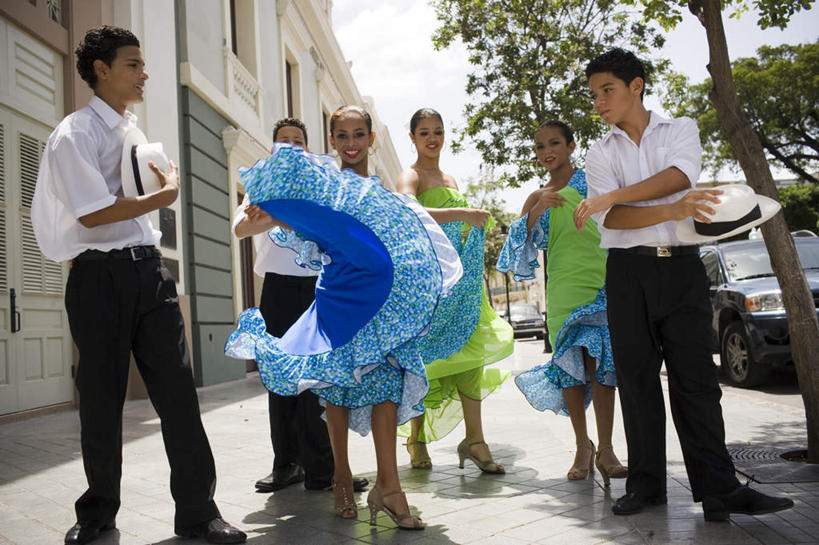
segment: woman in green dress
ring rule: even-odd
[[[614,454],[612,439],[616,378],[606,312],[605,272],[607,253],[600,246],[600,236],[594,222],[589,222],[584,230],[577,232],[571,214],[588,192],[584,172],[572,166],[571,155],[576,145],[569,125],[557,120],[543,123],[534,135],[536,159],[550,174],[546,186],[532,193],[524,205],[520,218],[510,225],[509,234],[499,257],[497,269],[502,272],[512,271],[516,280],[533,279],[539,250],[547,251],[547,324],[553,352],[551,361],[518,375],[514,380],[533,407],[541,411],[548,409],[570,417],[577,447],[574,461],[566,476],[569,481],[587,479],[597,466],[607,487],[611,478],[626,478],[627,471]],[[597,451],[588,434],[585,410],[593,401],[599,445]]]
[[[483,275],[484,229],[493,223],[487,211],[471,208],[459,192],[454,178],[442,172],[439,166],[439,157],[444,141],[444,129],[441,115],[428,107],[414,113],[410,122],[410,138],[417,149],[417,161],[399,177],[398,192],[414,195],[441,226],[459,253],[464,269],[464,276],[437,314],[439,318],[431,326],[422,351],[431,390],[424,400],[425,414],[412,420],[408,429],[399,429],[399,433],[408,437],[407,446],[413,468],[430,469],[432,464],[426,447],[427,443],[441,438],[453,430],[463,418],[467,433],[457,449],[461,468],[465,459],[469,459],[485,473],[505,473],[503,466],[495,463],[484,438],[481,415],[481,401],[511,375],[498,369],[483,368],[510,355],[513,350],[513,333],[509,324],[497,316],[489,304],[484,289]]]

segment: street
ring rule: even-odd
[[[614,517],[610,510],[613,500],[624,493],[624,480],[614,480],[608,490],[599,478],[568,483],[565,476],[574,456],[574,440],[568,418],[538,412],[530,407],[511,380],[484,402],[483,416],[486,439],[498,461],[507,467],[507,475],[482,475],[468,460],[465,469],[458,469],[456,447],[464,432],[462,423],[452,434],[429,446],[433,471],[410,470],[408,453],[400,442],[397,446],[401,477],[409,502],[429,525],[424,532],[401,532],[381,513],[376,527],[369,527],[365,493],[356,495],[359,511],[357,523],[333,517],[332,493],[306,491],[297,485],[272,494],[255,494],[252,483],[269,472],[272,461],[267,418],[267,399],[256,375],[243,380],[199,390],[204,422],[216,457],[218,479],[216,499],[225,519],[248,532],[250,544],[324,544],[399,543],[428,544],[620,543],[671,544],[819,543],[819,483],[754,484],[764,492],[789,494],[797,504],[791,511],[759,517],[735,515],[729,523],[705,523],[700,507],[692,502],[679,448],[669,416],[668,431],[668,471],[669,503],[630,517]],[[74,522],[73,502],[85,488],[76,410],[0,425],[0,545],[62,543],[63,534]],[[127,401],[125,407],[122,500],[116,530],[104,533],[99,544],[198,543],[192,540],[181,541],[173,535],[173,505],[168,486],[169,473],[155,413],[147,401]],[[723,405],[727,442],[760,445],[805,443],[804,413],[794,378],[783,373],[771,387],[750,391],[724,386]],[[371,438],[351,434],[349,448],[353,473],[375,480],[375,458]],[[499,365],[517,373],[545,360],[542,340],[517,340],[515,354]],[[626,450],[619,408],[616,412],[614,443],[616,451],[625,462]],[[592,411],[587,416],[592,438],[596,438]]]

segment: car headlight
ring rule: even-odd
[[[757,311],[769,311],[784,310],[784,306],[782,300],[781,291],[773,291],[771,292],[766,292],[750,294],[746,296],[745,301],[746,310],[750,312]]]

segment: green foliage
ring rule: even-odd
[[[614,45],[629,48],[644,59],[650,51],[662,48],[664,39],[653,26],[640,22],[637,13],[612,0],[433,0],[440,26],[432,36],[436,49],[443,49],[460,40],[466,45],[473,71],[468,78],[466,90],[473,101],[465,106],[466,126],[456,132],[452,147],[456,152],[467,139],[474,144],[486,164],[493,166],[513,166],[514,170],[506,168],[503,183],[516,187],[534,177],[536,170],[532,139],[538,124],[551,119],[563,119],[574,128],[580,147],[586,147],[602,135],[607,128],[594,113],[588,94],[584,69],[589,60]],[[668,62],[662,61],[656,65],[657,72],[664,70]]]
[[[484,260],[484,273],[487,277],[492,275],[495,271],[495,267],[506,236],[502,232],[501,225],[508,225],[516,218],[515,214],[508,212],[505,208],[505,202],[500,194],[505,185],[504,178],[495,176],[492,170],[482,171],[478,178],[468,178],[463,193],[471,207],[487,210],[497,223],[493,226],[488,226],[486,230],[486,242]]]
[[[779,197],[783,207],[783,211],[788,227],[791,232],[802,229],[806,229],[819,234],[819,185],[813,184],[797,184],[779,189]]]
[[[763,29],[772,27],[785,28],[793,15],[802,10],[809,10],[814,0],[722,0],[723,10],[729,8],[729,18],[740,18],[743,14],[753,11],[758,17],[757,24]],[[674,28],[682,19],[683,9],[697,11],[702,0],[624,0],[626,4],[643,6],[643,20],[648,21],[657,21],[666,31]]]
[[[793,172],[795,176],[814,182],[819,182],[815,174],[819,165],[819,42],[798,45],[764,46],[759,48],[755,58],[738,58],[732,64],[733,76],[741,106],[766,151],[771,162]],[[710,78],[697,85],[690,85],[684,76],[674,75],[666,78],[662,100],[665,108],[676,116],[686,115],[697,120],[704,149],[704,166],[714,172],[725,166],[738,170],[734,154],[708,96],[712,83]]]

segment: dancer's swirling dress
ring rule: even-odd
[[[596,360],[596,378],[602,385],[617,386],[606,313],[605,275],[606,251],[599,246],[600,236],[595,223],[590,219],[581,232],[577,232],[573,222],[573,211],[588,194],[584,171],[577,169],[565,188],[557,192],[566,199],[562,207],[549,208],[533,226],[531,232],[527,232],[527,215],[512,223],[496,267],[501,272],[512,271],[517,281],[534,278],[534,271],[537,266],[537,250],[547,250],[547,324],[554,355],[550,361],[517,376],[515,382],[535,409],[542,411],[550,409],[559,414],[568,415],[562,391],[566,387],[585,385],[585,402],[587,407],[591,400],[591,383],[583,362],[582,347]]]
[[[513,350],[513,332],[511,326],[497,315],[488,302],[484,288],[483,275],[485,231],[457,221],[440,225],[460,255],[464,270],[463,277],[448,296],[443,299],[431,325],[429,334],[419,340],[431,388],[424,401],[426,410],[424,424],[419,434],[419,442],[429,442],[442,438],[454,429],[464,417],[459,392],[472,399],[481,400],[500,387],[510,374],[499,369],[483,368],[510,355]],[[456,190],[444,187],[437,187],[426,190],[417,196],[418,201],[427,208],[469,207],[468,201]],[[409,436],[409,425],[398,430],[401,436]]]
[[[462,268],[455,249],[429,215],[411,199],[388,192],[376,178],[363,178],[348,170],[339,171],[332,157],[315,155],[287,145],[277,145],[273,156],[239,172],[251,202],[295,230],[273,230],[273,241],[296,250],[295,261],[303,266],[321,268],[314,303],[280,339],[268,334],[258,308],[246,310],[239,318],[237,328],[228,339],[225,350],[230,357],[256,360],[264,386],[281,395],[293,395],[310,388],[325,401],[350,408],[349,427],[364,436],[371,428],[371,406],[388,401],[398,404],[398,424],[423,413],[423,399],[428,390],[428,382],[417,344],[429,326],[440,299],[461,278]]]

